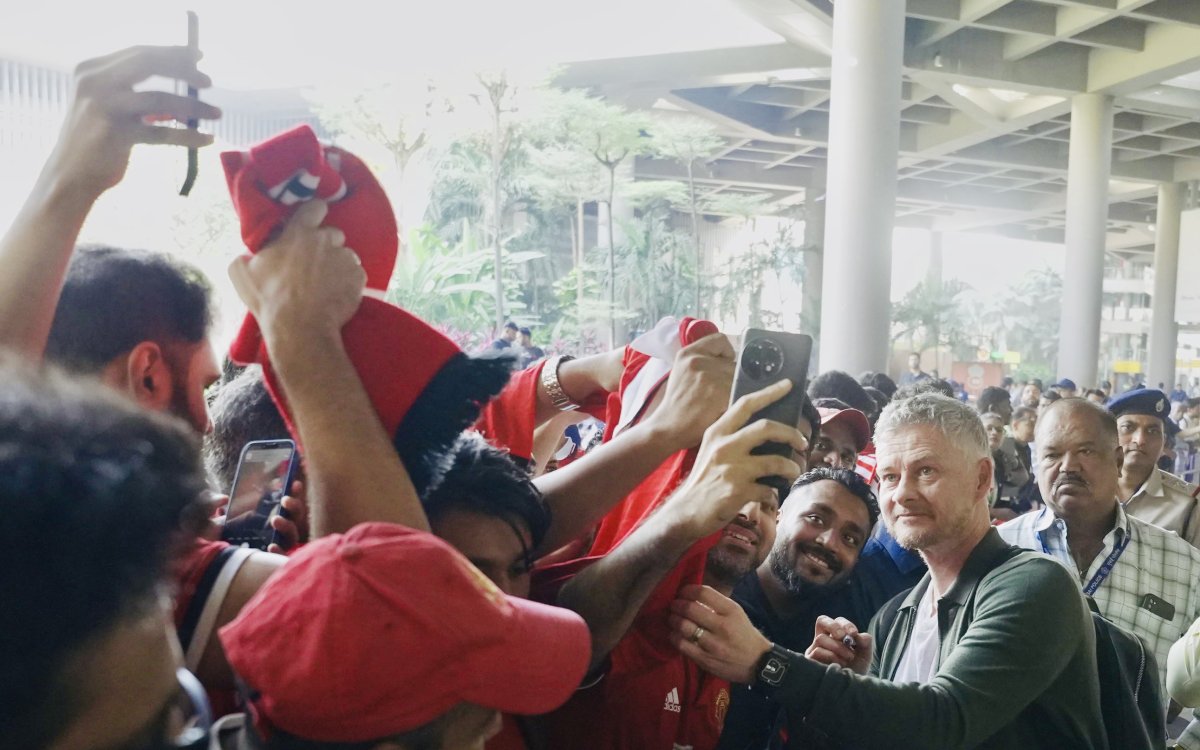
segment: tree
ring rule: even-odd
[[[490,281],[496,274],[493,267],[494,255],[491,248],[480,248],[470,227],[463,227],[460,242],[447,244],[430,225],[425,225],[412,232],[412,240],[399,261],[388,295],[389,300],[445,331],[463,345],[477,345],[491,339],[484,332],[489,331],[495,309],[502,306],[515,312],[523,309],[519,289],[519,271],[522,266],[539,258],[541,254],[530,252],[504,254],[500,274],[505,281],[501,286],[510,297],[500,306],[494,296],[495,286]]]
[[[1001,297],[1003,308],[1003,328],[1006,333],[1006,348],[1021,353],[1023,369],[1031,366],[1044,368],[1047,373],[1057,372],[1057,358],[1059,347],[1058,334],[1061,308],[1057,301],[1062,297],[1062,276],[1047,268],[1030,270]]]
[[[901,302],[894,304],[892,313],[893,341],[908,337],[914,350],[945,346],[954,347],[966,339],[964,307],[958,297],[971,287],[957,278],[939,282],[926,279],[907,293]]]
[[[617,276],[618,291],[636,327],[644,329],[654,325],[663,314],[682,312],[685,307],[677,297],[673,281],[678,269],[675,262],[676,250],[681,244],[679,233],[670,227],[673,210],[687,204],[686,188],[682,183],[671,181],[641,181],[629,184],[624,190],[625,198],[636,210],[636,219],[625,224],[626,243],[618,249],[622,261]],[[664,249],[670,261],[664,265]]]
[[[649,120],[643,113],[627,111],[623,108],[585,95],[572,103],[573,114],[580,126],[581,148],[586,148],[603,168],[606,179],[604,198],[609,214],[607,229],[607,271],[608,335],[610,347],[616,345],[616,255],[613,208],[617,187],[617,171],[626,160],[648,151],[650,145],[645,130]]]
[[[588,118],[593,108],[593,100],[584,91],[552,89],[543,93],[539,115],[528,123],[527,130],[530,145],[531,187],[535,202],[552,212],[565,208],[571,212],[572,266],[575,270],[575,305],[577,319],[582,323],[585,300],[585,282],[584,263],[587,249],[585,239],[585,203],[604,199],[606,184],[604,170],[587,147],[590,127]]]
[[[786,328],[790,326],[778,309],[768,310],[763,300],[768,280],[774,279],[778,288],[787,282],[798,286],[803,280],[803,248],[795,243],[795,218],[779,217],[780,221],[773,232],[746,243],[745,251],[734,254],[727,263],[726,275],[718,300],[718,309],[724,318],[734,318],[745,312],[748,326]],[[708,211],[720,214],[730,214],[757,234],[758,218],[767,213],[768,196],[760,194],[745,194],[732,193],[716,195],[705,204]]]
[[[493,261],[496,305],[495,332],[501,331],[505,323],[506,315],[504,302],[503,251],[501,239],[502,223],[502,197],[501,186],[505,159],[512,146],[517,127],[504,115],[515,112],[512,101],[515,91],[508,81],[505,72],[490,75],[480,74],[476,77],[486,93],[491,123],[489,201],[489,214],[490,234],[494,257]]]
[[[664,158],[675,161],[685,166],[687,179],[688,209],[690,218],[693,256],[696,272],[695,277],[693,310],[697,316],[702,316],[701,289],[702,250],[699,233],[699,221],[701,209],[695,181],[695,170],[724,147],[725,142],[710,123],[700,118],[689,115],[669,118],[661,116],[656,118],[652,127],[653,149],[656,154]]]
[[[333,87],[311,90],[306,94],[323,126],[330,132],[336,143],[349,149],[368,161],[385,157],[394,173],[401,189],[390,191],[390,198],[397,216],[403,220],[405,187],[410,167],[429,149],[431,133],[436,130],[448,107],[431,81],[415,79],[396,79],[356,89]]]

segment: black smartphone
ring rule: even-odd
[[[1144,609],[1157,616],[1169,622],[1173,620],[1176,612],[1174,605],[1159,597],[1153,594],[1145,594],[1140,605]]]
[[[180,196],[187,196],[194,185],[198,172],[198,154],[196,148],[188,148],[187,153],[187,169],[184,182],[180,190]],[[187,11],[187,46],[195,50],[199,50],[199,28],[198,15],[193,11]],[[198,100],[198,90],[191,86],[187,86],[187,97]],[[194,130],[198,129],[198,119],[189,119],[186,124],[188,129]]]
[[[755,392],[785,379],[792,380],[793,388],[787,395],[756,413],[750,419],[751,424],[760,419],[769,419],[794,426],[799,422],[806,390],[812,349],[812,338],[805,334],[749,328],[744,335],[739,353],[731,399],[732,403],[746,394]],[[752,451],[756,455],[773,454],[791,458],[792,446],[783,443],[767,442]],[[759,482],[777,488],[783,496],[789,486],[781,476],[762,477]]]
[[[222,538],[232,544],[265,549],[272,543],[280,542],[270,524],[275,515],[288,516],[281,504],[282,498],[287,494],[294,478],[297,464],[295,443],[291,440],[272,440],[268,441],[254,441],[246,444],[241,454],[225,517]]]

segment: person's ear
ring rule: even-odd
[[[150,341],[143,341],[130,350],[126,363],[127,386],[134,399],[139,405],[154,411],[164,411],[170,406],[175,388],[173,374],[162,349],[157,343]]]
[[[993,479],[995,469],[992,457],[986,457],[980,460],[978,468],[977,487],[977,495],[981,497],[986,497]]]

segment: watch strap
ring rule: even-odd
[[[579,409],[580,405],[571,399],[562,388],[558,378],[558,369],[561,363],[575,358],[571,355],[555,355],[546,361],[541,372],[540,380],[544,390],[556,409],[560,411],[571,411]]]

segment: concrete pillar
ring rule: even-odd
[[[802,291],[801,331],[814,336],[814,346],[813,357],[819,361],[819,336],[821,315],[826,205],[826,174],[824,169],[815,169],[812,173],[810,183],[805,192],[805,225],[803,242],[806,249],[804,255],[804,271]]]
[[[1175,374],[1178,328],[1175,318],[1175,311],[1181,216],[1184,200],[1185,185],[1177,183],[1160,185],[1158,193],[1154,263],[1154,281],[1149,348],[1148,386],[1162,381],[1169,391],[1175,383]]]
[[[825,248],[822,289],[820,370],[840,369],[856,376],[864,370],[886,371],[890,336],[890,289],[898,146],[905,3],[874,0],[838,0],[834,15]]]
[[[1083,94],[1073,98],[1070,136],[1066,218],[1066,247],[1057,378],[1071,378],[1082,388],[1092,387],[1098,380],[1097,375],[1108,206],[1108,185],[1111,163],[1113,115],[1113,98],[1105,95]]]

